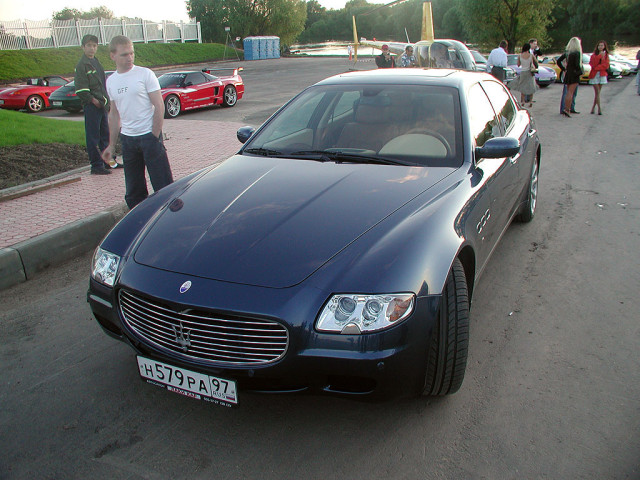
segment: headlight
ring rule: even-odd
[[[325,332],[332,332],[346,334],[359,334],[365,332],[372,332],[384,329],[397,324],[409,316],[413,312],[415,295],[410,294],[367,295],[362,294],[339,294],[331,297],[323,309],[316,323],[317,330]]]
[[[110,287],[113,287],[120,260],[120,256],[114,254],[102,249],[103,248],[98,247],[95,252],[92,263],[92,269],[91,274],[92,278],[101,283]]]

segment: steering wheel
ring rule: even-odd
[[[408,134],[419,134],[431,136],[435,138],[441,142],[444,146],[446,150],[446,156],[449,157],[452,155],[452,151],[451,147],[449,143],[443,135],[438,132],[428,129],[419,128],[415,128],[405,133]]]

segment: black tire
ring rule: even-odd
[[[44,99],[38,95],[32,95],[27,98],[25,106],[28,112],[32,113],[36,113],[42,111],[45,107]]]
[[[237,93],[236,88],[232,85],[227,85],[223,92],[223,107],[233,107],[237,102]]]
[[[437,320],[432,333],[427,359],[427,365],[423,395],[438,396],[452,394],[459,390],[462,384],[466,370],[469,335],[469,306],[468,289],[464,269],[460,260],[456,258],[447,277],[442,296]]]
[[[181,103],[179,97],[176,95],[168,95],[165,100],[165,118],[173,118],[177,117],[180,113],[181,109]]]
[[[534,217],[537,205],[538,185],[539,163],[535,158],[531,171],[530,179],[525,202],[521,207],[519,213],[516,218],[517,221],[523,223],[529,223]]]

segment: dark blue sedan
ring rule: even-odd
[[[94,254],[88,298],[93,313],[106,333],[131,345],[137,353],[137,367],[143,379],[177,393],[227,406],[237,404],[243,391],[328,393],[360,398],[452,394],[460,388],[465,373],[469,335],[469,306],[475,285],[494,248],[513,219],[528,222],[535,216],[541,144],[529,112],[519,109],[507,88],[488,74],[451,70],[393,69],[340,74],[317,83],[296,96],[257,130],[245,126],[237,132],[243,149],[217,167],[207,168],[158,191],[134,209],[110,232]]]

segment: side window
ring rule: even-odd
[[[360,99],[361,95],[361,91],[351,91],[349,92],[345,92],[342,94],[335,107],[332,115],[333,119],[337,119],[347,114],[351,115],[353,113],[354,107],[355,102]]]
[[[495,114],[491,104],[485,92],[479,84],[475,84],[469,89],[467,101],[470,118],[470,125],[472,138],[474,139],[477,147],[481,147],[489,139],[500,135]]]
[[[296,102],[295,108],[289,108],[282,112],[280,117],[280,121],[275,123],[279,126],[268,136],[270,141],[299,131],[305,128],[310,128],[309,124],[314,113],[320,102],[323,98],[323,94],[316,94],[301,96]]]
[[[503,134],[505,134],[510,128],[516,116],[516,108],[510,96],[502,84],[494,81],[483,81],[483,86],[495,111],[498,115]]]
[[[49,86],[62,86],[66,84],[66,80],[62,78],[58,77],[50,77],[47,79],[49,82]]]
[[[206,78],[201,73],[197,72],[193,73],[188,74],[185,80],[185,84],[190,82],[193,85],[198,85],[206,82]]]

